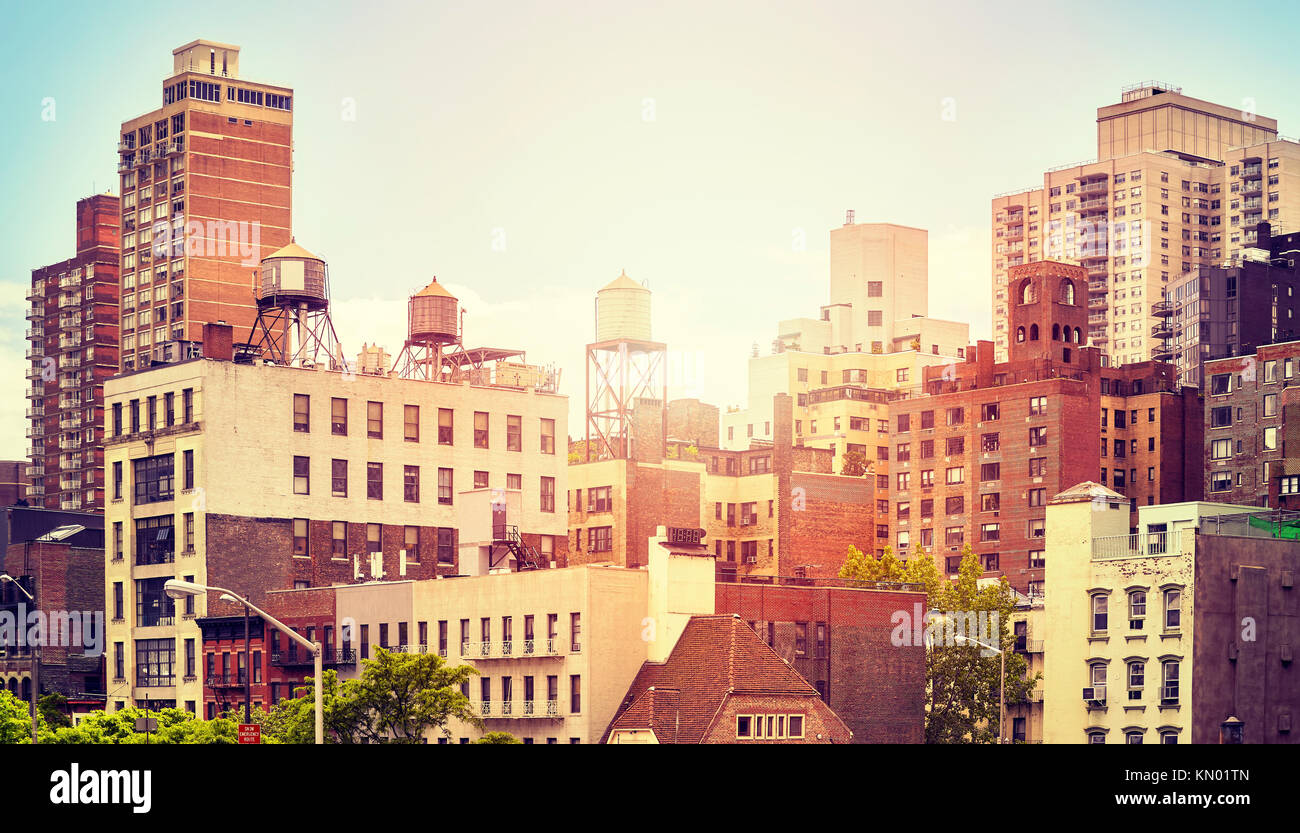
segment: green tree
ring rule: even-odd
[[[73,725],[67,713],[67,700],[65,696],[59,693],[49,693],[39,699],[37,706],[41,716],[51,729],[56,729]]]
[[[859,477],[866,475],[869,471],[867,460],[865,454],[859,451],[847,451],[843,454],[842,461],[841,474],[846,476]]]
[[[500,731],[495,731],[487,733],[475,742],[477,744],[520,744],[523,743],[508,732]]]
[[[467,665],[450,666],[440,655],[394,653],[378,648],[374,659],[363,660],[363,671],[359,678],[340,683],[334,670],[325,671],[322,692],[322,712],[327,742],[418,743],[430,729],[451,736],[445,724],[453,718],[478,727],[482,724],[460,686],[479,672]],[[314,742],[314,680],[308,677],[307,685],[296,690],[297,697],[283,701],[262,719],[264,735],[286,743],[310,743]]]
[[[1042,675],[1027,678],[1027,660],[1010,650],[1014,643],[1009,619],[1016,606],[1016,595],[1005,579],[979,586],[983,570],[978,557],[966,544],[956,580],[950,582],[938,571],[933,558],[917,542],[911,558],[904,563],[895,558],[888,545],[880,559],[867,555],[851,545],[839,575],[863,587],[876,582],[910,582],[925,586],[929,609],[940,612],[997,614],[998,633],[992,636],[993,643],[1006,651],[1006,704],[1025,703]],[[1000,669],[1000,657],[971,643],[950,645],[934,644],[927,649],[927,707],[925,731],[926,743],[993,743],[998,737]]]
[[[4,688],[0,687],[0,744],[30,743],[31,737],[31,726],[30,705],[19,698]]]

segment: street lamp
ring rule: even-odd
[[[266,622],[312,653],[314,658],[315,682],[314,686],[315,736],[315,744],[323,744],[323,703],[322,692],[323,680],[321,643],[307,640],[291,628],[268,614],[244,598],[224,588],[175,579],[170,579],[164,583],[164,591],[171,599],[180,599],[201,595],[210,591],[223,593],[221,600],[238,602],[245,607],[247,618],[247,610],[257,614]],[[250,664],[245,670],[249,676],[245,679],[250,681],[252,670]]]
[[[961,634],[954,634],[954,639],[963,642],[968,642],[998,653],[1000,657],[1000,676],[999,695],[1000,699],[999,710],[999,745],[1006,742],[1004,733],[1005,717],[1005,650]]]
[[[39,676],[39,642],[32,649],[31,693],[30,704],[32,724],[32,742],[35,746],[38,742],[38,718]],[[13,577],[6,573],[0,575],[0,583],[9,582],[21,591],[34,604],[34,597]]]

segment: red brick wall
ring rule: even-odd
[[[921,743],[924,737],[925,655],[923,646],[895,647],[891,641],[891,615],[900,610],[912,617],[917,605],[926,610],[926,594],[841,588],[718,583],[715,595],[716,614],[732,613],[753,624],[762,639],[768,640],[768,622],[773,623],[772,647],[812,684],[823,683],[830,706],[854,733],[854,743]],[[808,646],[804,655],[794,653],[795,623],[808,623]],[[826,657],[817,657],[816,623],[827,624]]]

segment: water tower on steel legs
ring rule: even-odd
[[[426,287],[410,297],[408,303],[408,331],[406,340],[394,366],[400,377],[436,381],[447,381],[448,372],[444,370],[448,357],[462,343],[459,300],[437,282],[436,276]]]
[[[651,295],[649,289],[623,274],[598,291],[595,303],[596,342],[587,345],[586,376],[586,460],[630,458],[631,454],[632,409],[638,398],[656,399],[666,405],[667,386],[666,344],[651,341]]]
[[[259,280],[256,296],[258,316],[246,341],[238,350],[237,360],[250,361],[259,358],[281,366],[314,367],[324,361],[332,371],[346,369],[338,339],[330,317],[328,270],[324,260],[292,242],[283,248],[264,258],[257,273]]]

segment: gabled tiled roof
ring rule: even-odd
[[[762,640],[745,622],[735,615],[691,617],[665,663],[644,663],[605,734],[605,740],[614,730],[653,729],[660,742],[697,743],[703,739],[726,700],[731,694],[790,694],[819,698],[818,691]]]

